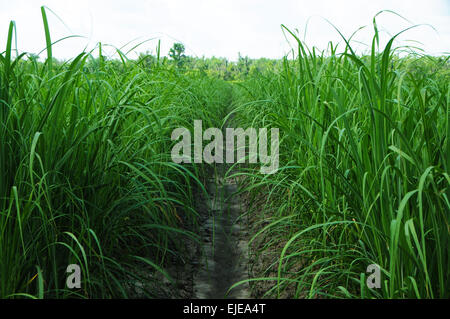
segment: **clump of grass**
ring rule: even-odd
[[[150,68],[128,58],[120,52],[121,61],[105,59],[100,52],[100,58],[96,59],[87,51],[66,62],[58,62],[52,58],[52,45],[46,11],[43,6],[42,14],[46,39],[47,58],[44,63],[38,61],[35,56],[22,53],[14,58],[15,23],[10,23],[6,49],[0,56],[0,298],[27,296],[32,298],[95,297],[99,298],[127,297],[129,280],[139,279],[134,269],[141,263],[166,276],[164,268],[167,261],[183,258],[183,244],[186,238],[196,239],[197,213],[194,206],[194,189],[203,190],[201,179],[203,168],[195,165],[181,165],[171,162],[170,151],[173,143],[170,139],[173,128],[182,126],[193,127],[192,118],[205,118],[211,125],[220,113],[215,111],[222,106],[224,93],[230,89],[222,82],[207,78],[198,73],[182,74],[163,66],[159,62]],[[77,290],[66,289],[66,267],[73,262],[81,266],[82,288]],[[145,291],[151,297],[158,294],[154,291]]]
[[[269,72],[269,76],[250,78],[236,94],[242,105],[236,112],[241,125],[281,128],[280,169],[275,175],[261,176],[252,170],[239,172],[247,176],[245,188],[256,202],[263,200],[265,205],[262,211],[274,212],[264,218],[270,223],[252,238],[277,238],[261,248],[260,254],[283,241],[277,262],[254,280],[272,280],[274,287],[265,295],[278,296],[289,290],[292,297],[431,298],[448,298],[449,238],[448,214],[450,210],[449,193],[449,114],[448,57],[412,56],[399,57],[393,45],[396,35],[381,50],[376,22],[374,17],[374,34],[371,51],[367,56],[356,55],[347,39],[344,52],[339,54],[331,43],[329,56],[310,49],[287,27],[282,28],[295,39],[298,46],[297,56],[293,61],[285,58],[281,72]],[[381,267],[382,280],[381,289],[369,289],[366,284],[366,267],[374,263]],[[268,197],[259,196],[264,192]]]

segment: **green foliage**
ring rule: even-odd
[[[256,259],[267,251],[277,250],[279,257],[274,267],[269,267],[259,280],[270,280],[269,274],[277,273],[276,283],[265,295],[279,297],[286,293],[293,297],[430,298],[449,298],[448,214],[450,210],[449,165],[449,96],[448,57],[397,57],[392,46],[393,38],[381,51],[377,45],[378,34],[376,28],[371,55],[358,57],[348,43],[345,52],[339,55],[330,43],[330,56],[310,50],[292,31],[285,29],[298,43],[298,57],[293,61],[284,58],[282,70],[266,76],[251,77],[234,93],[238,125],[242,127],[279,127],[281,132],[280,169],[275,175],[262,176],[252,169],[239,173],[247,176],[243,190],[250,193],[252,203],[264,203],[253,206],[254,214],[264,214],[265,227],[252,238],[266,243],[255,253]],[[382,272],[382,288],[369,290],[366,285],[366,267],[372,263],[379,264]]]
[[[279,171],[272,175],[262,175],[251,167],[239,167],[236,175],[244,178],[241,190],[250,196],[250,214],[257,215],[262,225],[251,241],[262,239],[263,244],[254,258],[275,250],[278,259],[253,281],[263,280],[275,283],[265,296],[280,297],[287,293],[293,297],[396,298],[448,298],[449,274],[448,236],[450,144],[449,81],[449,57],[412,56],[398,57],[392,40],[380,50],[376,25],[370,55],[356,56],[348,42],[344,53],[339,54],[331,43],[328,56],[308,48],[293,32],[283,27],[298,43],[297,57],[293,60],[252,59],[239,55],[237,63],[221,58],[195,58],[184,55],[184,45],[176,42],[169,53],[170,60],[159,56],[159,43],[156,56],[146,53],[133,61],[118,50],[119,60],[106,59],[99,44],[99,59],[85,52],[66,62],[54,60],[46,9],[42,8],[46,45],[46,60],[40,63],[35,55],[18,54],[14,49],[15,23],[10,23],[5,51],[0,56],[0,298],[127,297],[135,281],[147,279],[134,270],[144,266],[167,277],[166,264],[182,261],[186,238],[197,240],[198,213],[195,208],[195,193],[205,191],[202,181],[207,168],[201,164],[179,165],[170,161],[171,133],[177,126],[192,129],[194,119],[203,119],[205,127],[221,127],[229,106],[233,106],[233,120],[238,127],[278,127],[281,134]],[[82,266],[82,289],[70,290],[65,287],[65,269],[71,262]],[[366,266],[373,263],[380,265],[382,272],[382,289],[368,289],[365,283]],[[159,296],[156,291],[145,291],[150,298]]]
[[[95,59],[83,52],[71,61],[60,63],[51,60],[51,43],[47,47],[48,59],[42,64],[33,56],[20,55],[14,59],[12,46],[15,24],[11,23],[5,52],[0,58],[0,298],[27,296],[56,298],[75,297],[126,297],[135,281],[144,280],[135,270],[143,265],[151,266],[149,273],[163,272],[168,261],[179,262],[183,259],[184,244],[187,237],[197,241],[196,229],[198,214],[195,210],[194,193],[204,190],[201,180],[204,168],[193,165],[174,164],[169,157],[173,142],[170,138],[173,129],[181,126],[192,128],[192,118],[204,118],[208,125],[217,126],[222,115],[215,110],[221,107],[229,88],[225,83],[197,74],[181,75],[166,68],[150,69],[138,61]],[[65,288],[66,268],[71,263],[78,263],[82,269],[82,287],[79,291]],[[145,291],[149,297],[159,296],[156,291]],[[43,8],[46,33],[50,37]]]
[[[174,43],[172,48],[170,49],[168,54],[171,59],[173,59],[178,67],[182,67],[184,62],[184,60],[186,57],[184,54],[185,50],[185,46],[181,43]]]

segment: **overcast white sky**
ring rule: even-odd
[[[450,52],[450,0],[305,0],[183,0],[75,0],[66,1],[58,0],[0,0],[0,52],[5,47],[9,20],[15,20],[17,27],[18,47],[20,51],[37,53],[45,47],[45,41],[40,6],[45,5],[56,13],[63,23],[52,13],[48,13],[52,42],[67,35],[80,35],[86,38],[69,39],[54,45],[54,57],[67,59],[74,57],[86,47],[91,50],[99,42],[120,47],[135,39],[134,43],[152,38],[161,38],[163,55],[167,53],[174,40],[185,43],[187,54],[197,56],[219,56],[235,60],[239,53],[253,58],[264,57],[279,58],[288,52],[289,47],[279,25],[284,24],[291,28],[298,28],[302,37],[309,18],[306,40],[307,45],[324,49],[328,41],[341,41],[337,33],[323,18],[330,20],[347,36],[360,27],[367,26],[356,39],[368,44],[373,33],[372,18],[379,10],[388,9],[397,12],[415,24],[431,24],[438,32],[429,27],[419,27],[402,35],[400,44],[407,44],[406,40],[422,41],[421,47],[431,54],[441,54]],[[377,19],[379,27],[386,35],[395,33],[411,24],[386,12]],[[152,40],[139,47],[137,51],[155,51],[157,40]],[[130,49],[134,44],[129,44],[124,50]],[[130,57],[135,57],[135,53],[130,53]]]

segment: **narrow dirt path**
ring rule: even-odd
[[[200,243],[190,238],[184,238],[184,250],[182,259],[169,260],[165,269],[171,280],[159,272],[148,278],[148,282],[137,282],[130,278],[130,294],[135,298],[145,298],[144,289],[153,292],[157,298],[232,299],[242,299],[250,298],[250,287],[248,283],[241,284],[231,290],[231,286],[240,281],[248,279],[249,270],[248,251],[248,228],[247,216],[244,221],[242,217],[245,212],[244,201],[238,193],[238,185],[236,181],[224,178],[230,164],[216,164],[209,168],[208,178],[205,184],[207,195],[200,189],[195,189],[196,199],[196,210],[199,214],[198,225]],[[228,120],[224,127],[228,127],[232,117],[225,116]],[[232,104],[230,100],[230,109]]]
[[[193,290],[194,298],[212,298],[216,299],[227,298],[233,299],[250,298],[250,291],[248,283],[240,285],[229,291],[230,287],[237,282],[248,278],[247,227],[241,217],[243,210],[243,202],[237,192],[238,186],[235,181],[223,178],[230,164],[220,164],[216,163],[212,174],[206,186],[208,197],[203,196],[200,202],[200,211],[205,218],[201,228],[203,241],[201,250],[203,254],[198,261],[198,271],[194,274],[193,283]],[[231,125],[233,115],[231,115],[223,126],[223,130]],[[229,112],[232,108],[232,103],[230,102]]]
[[[241,219],[241,204],[239,196],[235,194],[238,184],[224,180],[225,163],[217,166],[215,176],[206,184],[209,197],[202,200],[203,211],[209,215],[202,225],[203,239],[203,255],[199,261],[199,270],[194,276],[194,298],[209,298],[219,299],[224,298],[236,299],[249,298],[249,288],[248,284],[239,285],[228,293],[229,288],[235,283],[248,277],[247,243],[245,239],[245,228]]]

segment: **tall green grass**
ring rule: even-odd
[[[280,72],[274,70],[248,80],[235,90],[235,98],[241,105],[236,111],[238,124],[244,126],[280,128],[280,170],[272,175],[260,175],[251,169],[240,171],[246,178],[242,189],[251,195],[254,213],[262,219],[260,231],[253,236],[251,242],[259,240],[264,243],[254,253],[255,259],[275,250],[278,260],[251,280],[269,280],[275,284],[264,296],[278,297],[287,294],[293,297],[321,298],[325,297],[366,298],[449,298],[449,183],[450,128],[449,123],[449,58],[414,55],[399,57],[392,37],[384,47],[380,47],[378,29],[374,18],[374,35],[370,53],[363,56],[356,54],[347,39],[343,38],[346,46],[343,53],[338,53],[336,47],[330,42],[327,54],[308,48],[289,28],[282,27],[297,43],[296,58],[292,60],[285,58]],[[374,262],[381,267],[382,279],[381,289],[369,289],[366,284],[366,267]]]
[[[92,52],[83,52],[68,62],[58,62],[52,58],[52,44],[46,10],[42,8],[47,57],[42,64],[34,55],[17,54],[13,47],[16,38],[14,21],[10,24],[5,51],[0,54],[0,298],[27,297],[35,298],[92,297],[103,298],[128,296],[134,281],[139,280],[145,266],[166,275],[164,268],[168,261],[182,260],[185,238],[199,239],[195,232],[198,214],[194,208],[195,189],[202,190],[202,167],[175,164],[170,159],[172,129],[182,126],[193,128],[193,118],[203,118],[211,127],[229,87],[222,82],[210,79],[197,73],[182,74],[157,62],[150,66],[129,59],[119,51],[121,61],[104,59],[99,45],[100,58],[95,59]],[[82,289],[66,289],[66,267],[73,263],[81,265]],[[144,291],[150,297],[158,296],[158,291]],[[145,281],[158,277],[144,274]]]
[[[15,23],[9,25],[5,51],[0,53],[0,298],[129,297],[134,281],[158,280],[154,273],[169,277],[165,269],[168,263],[183,262],[185,239],[197,240],[198,213],[195,209],[196,192],[204,191],[202,180],[208,170],[202,165],[175,164],[170,159],[172,129],[183,126],[192,130],[193,119],[202,119],[205,127],[220,127],[231,102],[234,108],[230,116],[238,127],[276,127],[280,129],[280,170],[272,175],[261,175],[257,169],[239,167],[238,175],[246,176],[241,189],[249,194],[252,206],[248,214],[256,214],[262,226],[252,236],[250,243],[263,242],[252,255],[256,260],[265,254],[275,253],[278,258],[252,281],[267,280],[274,283],[264,296],[371,298],[448,298],[449,268],[448,243],[449,183],[449,57],[412,56],[398,57],[393,38],[381,48],[376,20],[370,54],[362,56],[355,53],[347,39],[344,53],[338,53],[337,47],[330,43],[328,55],[309,48],[288,28],[282,27],[297,43],[297,57],[270,64],[265,71],[255,70],[239,77],[246,80],[232,84],[208,76],[206,71],[188,67],[182,72],[167,64],[158,51],[156,58],[132,60],[118,48],[118,60],[106,59],[98,45],[99,58],[93,58],[94,52],[84,52],[66,62],[55,61],[52,54],[52,43],[46,8],[41,8],[46,44],[46,57],[43,63],[33,55],[17,52]],[[82,267],[82,289],[66,289],[66,267],[74,262]],[[369,289],[366,284],[366,267],[374,262],[382,268],[382,285],[380,289]],[[155,283],[156,290],[143,289],[148,297],[158,297],[160,283]],[[143,274],[143,269],[154,274]]]

